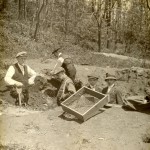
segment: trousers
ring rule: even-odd
[[[22,101],[22,103],[24,103],[28,104],[29,96],[29,90],[27,88],[23,88],[22,91],[21,97]],[[19,96],[17,92],[16,87],[11,87],[10,91],[10,95],[15,99],[16,99],[15,104],[18,105],[19,103]]]

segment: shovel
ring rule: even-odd
[[[21,99],[22,88],[17,88],[16,86],[16,90],[18,94],[19,102],[19,106],[23,105],[22,104]]]

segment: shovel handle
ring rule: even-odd
[[[22,88],[17,88],[16,86],[16,90],[18,94],[19,104],[20,107],[22,105],[21,98]]]

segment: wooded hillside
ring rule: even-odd
[[[7,51],[7,53],[12,52],[17,50],[15,49],[24,49],[35,52],[41,53],[43,50],[43,55],[47,55],[50,51],[60,46],[68,45],[68,47],[74,46],[73,51],[86,50],[101,52],[108,52],[139,57],[144,58],[148,58],[150,50],[150,0],[0,0],[0,7],[1,13],[0,17],[1,37],[0,51]]]

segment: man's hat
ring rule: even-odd
[[[65,72],[64,68],[60,67],[59,67],[55,70],[54,75],[56,75],[61,72]]]
[[[23,51],[18,53],[17,52],[16,58],[20,57],[27,56],[27,52]]]
[[[105,81],[108,80],[117,80],[117,78],[115,77],[116,76],[108,73],[106,75]]]
[[[97,74],[93,73],[92,72],[89,76],[88,74],[88,78],[91,79],[97,79],[98,81],[99,77]]]
[[[58,48],[54,50],[53,50],[52,54],[56,53],[56,51],[57,53],[59,49],[60,51],[61,47]]]

